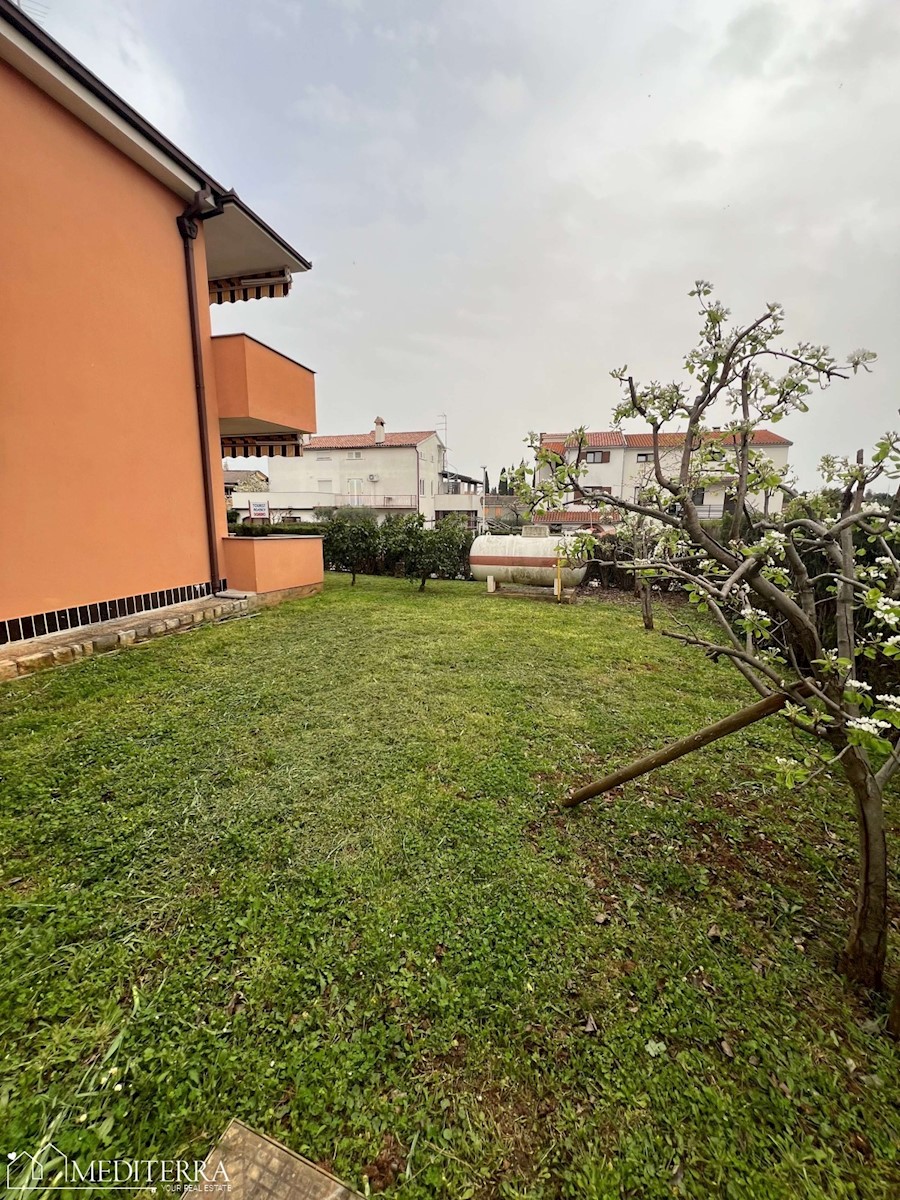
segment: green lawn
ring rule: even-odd
[[[896,1197],[900,1192],[900,1054],[878,1031],[883,1010],[849,994],[829,968],[846,925],[854,839],[843,794],[818,781],[799,794],[781,793],[764,763],[782,728],[764,723],[571,814],[554,807],[566,786],[711,721],[749,698],[736,674],[644,629],[629,603],[564,607],[487,597],[478,585],[432,583],[421,596],[400,580],[330,578],[322,596],[0,687],[3,736],[0,752],[0,1151],[34,1149],[44,1136],[79,1157],[201,1157],[234,1114],[363,1187],[362,1170],[380,1154],[403,1159],[388,1192],[399,1197]]]

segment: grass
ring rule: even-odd
[[[233,1115],[364,1187],[363,1173],[398,1197],[895,1197],[900,1189],[900,1055],[879,1029],[883,1011],[846,991],[830,967],[848,921],[854,836],[844,793],[818,780],[799,795],[780,792],[764,762],[784,730],[774,722],[756,726],[572,814],[555,806],[567,786],[706,723],[749,698],[736,674],[644,629],[628,603],[562,607],[489,598],[474,584],[431,584],[421,596],[400,580],[330,578],[323,596],[0,687],[4,735],[0,749],[0,1149],[31,1150],[44,1137],[78,1157],[202,1157]]]

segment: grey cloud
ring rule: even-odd
[[[216,330],[244,329],[316,368],[320,429],[337,432],[366,427],[379,410],[392,428],[419,428],[448,412],[453,460],[463,469],[518,459],[527,429],[606,424],[617,395],[607,371],[626,360],[641,378],[672,378],[696,332],[695,306],[685,295],[696,276],[711,277],[738,317],[752,316],[771,298],[787,305],[789,337],[831,342],[839,352],[865,344],[882,355],[875,371],[815,399],[816,414],[786,423],[802,479],[809,480],[819,453],[854,449],[897,421],[893,381],[900,371],[895,318],[900,305],[900,160],[893,150],[900,119],[900,8],[890,0],[792,0],[791,5],[723,5],[720,0],[652,0],[627,6],[607,0],[458,0],[451,5],[431,0],[340,0],[326,5],[273,0],[250,6],[198,0],[186,10],[173,0],[147,5],[100,0],[59,0],[46,26],[219,177],[232,184],[316,264],[285,300],[216,309]],[[219,83],[253,79],[245,89]]]
[[[767,2],[755,4],[734,18],[728,25],[724,43],[712,58],[713,65],[725,74],[756,75],[764,71],[767,61],[777,45],[780,35],[790,23],[790,6],[771,3]]]

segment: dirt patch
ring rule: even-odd
[[[696,839],[679,855],[681,861],[688,864],[699,863],[707,867],[715,874],[722,872],[737,874],[746,874],[746,863],[736,852],[735,846],[722,834],[716,828],[698,820],[693,819],[688,822],[688,827]]]
[[[393,1134],[388,1133],[384,1137],[382,1147],[375,1159],[362,1168],[361,1174],[366,1177],[372,1192],[383,1192],[393,1185],[406,1168],[406,1161],[401,1143]]]

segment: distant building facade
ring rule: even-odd
[[[653,438],[651,433],[625,433],[614,431],[587,432],[581,463],[584,471],[577,494],[573,489],[569,498],[574,501],[600,497],[605,494],[637,503],[643,490],[655,483],[653,459]],[[692,497],[702,519],[717,519],[726,511],[731,496],[727,484],[713,487],[696,487]],[[787,468],[791,442],[767,429],[759,429],[753,435],[752,446],[766,455],[780,471]],[[659,434],[661,458],[665,470],[674,476],[678,472],[684,445],[684,433]],[[540,444],[574,462],[578,452],[571,435],[541,433]],[[754,495],[749,497],[750,503],[760,510],[780,511],[782,499],[780,491],[768,496]],[[708,441],[721,443],[725,454],[734,444],[734,435],[715,429],[705,435]],[[549,468],[543,468],[538,477],[544,479],[549,476]]]
[[[445,445],[435,430],[387,432],[380,416],[369,433],[313,436],[304,440],[301,457],[275,458],[269,462],[269,490],[258,498],[268,500],[270,520],[315,519],[318,510],[357,506],[371,510],[380,520],[392,513],[421,513],[429,526],[448,513],[460,513],[473,527],[480,513],[481,499],[478,481],[447,469]],[[232,494],[233,507],[247,516],[256,493],[242,491]]]
[[[236,490],[245,491],[263,491],[268,489],[268,476],[260,470],[235,470],[223,469],[223,477],[227,508],[232,509],[232,495]]]

